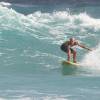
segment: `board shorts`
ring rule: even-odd
[[[61,48],[62,51],[67,52],[68,52],[69,47],[70,49],[72,54],[74,51],[74,49],[70,47],[65,45],[66,44],[62,44],[60,48]]]

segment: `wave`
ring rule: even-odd
[[[12,96],[12,99],[10,96],[10,100],[13,100],[14,97],[14,100],[34,100],[32,99],[37,100],[37,99],[40,100],[52,100],[50,99],[55,100],[70,100],[65,98],[66,97],[54,96],[44,96],[38,97],[40,96],[36,97],[34,96],[30,97],[26,96],[28,97],[24,97],[23,94],[21,98],[21,95],[18,96],[20,97]],[[0,100],[7,100],[9,99],[3,98],[1,96]]]
[[[100,28],[100,19],[96,19],[91,17],[86,13],[81,13],[77,15],[74,14],[74,15],[69,12],[71,11],[56,11],[52,13],[43,13],[39,11],[35,12],[32,14],[26,15],[26,16],[15,11],[15,10],[0,6],[1,11],[0,14],[1,15],[0,17],[1,29],[2,27],[1,31],[6,30],[16,30],[21,32],[17,34],[24,35],[29,35],[40,40],[45,40],[52,41],[55,45],[55,43],[60,44],[64,39],[68,38],[72,35],[76,37],[81,40],[87,37],[91,37],[95,39],[99,32]],[[27,34],[24,33],[26,32]],[[94,34],[95,33],[97,34]]]
[[[82,63],[86,66],[90,67],[90,69],[95,69],[100,70],[100,60],[99,62],[100,58],[100,45],[99,45],[94,48],[96,49],[91,52],[85,55],[82,61]]]
[[[86,4],[90,5],[91,4],[100,4],[100,1],[96,0],[77,0],[79,1],[72,0],[68,1],[70,0],[61,0],[63,1],[59,0],[54,0],[56,1],[52,0],[41,0],[43,1],[39,0],[20,0],[22,1],[18,0],[10,0],[6,1],[8,0],[3,0],[3,2],[17,3],[24,4],[68,4],[75,5],[73,4],[79,5]]]
[[[0,2],[0,5],[5,6],[10,6],[11,4],[12,3],[4,2]]]
[[[31,14],[27,15],[21,14],[17,12],[13,9],[8,8],[1,5],[0,6],[1,11],[0,14],[0,44],[1,42],[0,54],[1,58],[0,59],[2,63],[0,64],[3,66],[17,66],[16,70],[18,70],[19,66],[19,64],[24,64],[25,68],[26,69],[30,71],[32,70],[32,65],[39,66],[39,70],[44,70],[42,68],[46,67],[45,68],[45,70],[60,68],[61,67],[59,63],[58,62],[65,58],[64,57],[64,56],[60,50],[59,47],[60,44],[69,38],[73,36],[79,40],[82,43],[86,44],[91,47],[96,46],[99,41],[100,23],[100,19],[93,18],[86,13],[74,14],[70,14],[72,13],[68,10],[64,11],[55,11],[51,13],[42,13],[41,11],[37,11]],[[82,53],[79,49],[79,58],[80,60],[84,57],[83,51]],[[87,61],[91,61],[86,59],[93,58],[90,56],[89,58],[83,58]],[[90,54],[93,56],[95,54],[94,53]],[[38,70],[38,67],[34,70]],[[98,54],[99,53],[95,53],[97,56]],[[97,59],[100,57],[96,56],[98,57]],[[58,52],[53,52],[56,51]],[[26,67],[29,66],[28,68]]]
[[[91,17],[85,13],[81,13],[77,15],[73,15],[68,11],[57,11],[56,13],[56,11],[52,13],[43,13],[39,11],[35,12],[32,14],[26,16],[22,14],[17,13],[17,12],[12,9],[7,9],[9,8],[3,7],[1,5],[0,9],[1,7],[1,26],[4,25],[3,23],[5,23],[5,25],[6,26],[2,28],[7,28],[7,24],[8,24],[8,27],[12,27],[12,25],[14,29],[19,28],[17,29],[21,29],[21,31],[25,31],[25,30],[28,31],[26,30],[33,32],[31,31],[35,32],[37,28],[38,35],[41,28],[43,31],[44,29],[48,31],[46,32],[49,32],[49,35],[50,36],[50,33],[53,37],[54,35],[57,39],[58,36],[58,38],[63,37],[64,39],[64,35],[66,36],[68,34],[76,34],[74,35],[78,34],[81,35],[81,34],[85,35],[83,37],[87,35],[93,35],[93,33],[89,33],[91,32],[89,31],[96,32],[94,31],[99,32],[100,26],[99,28],[100,24],[100,19],[96,19]],[[37,38],[38,38],[37,34],[32,34]],[[40,39],[44,39],[44,36],[40,36]],[[8,23],[4,22],[6,21],[4,20],[8,20]],[[11,21],[13,20],[15,23],[15,24]],[[45,33],[45,35],[48,35],[48,34]],[[51,39],[53,38],[51,38],[49,37],[50,40]],[[20,15],[20,19],[19,17]],[[20,26],[22,27],[19,27]],[[24,27],[24,30],[23,29]]]
[[[55,43],[62,43],[60,42],[67,38],[71,35],[78,37],[78,39],[80,39],[85,38],[90,36],[96,38],[94,37],[99,33],[100,27],[100,19],[96,19],[91,17],[86,13],[81,13],[77,15],[74,15],[69,12],[71,11],[59,11],[51,13],[43,13],[39,11],[33,13],[26,16],[22,14],[16,12],[15,10],[0,6],[1,11],[0,14],[1,15],[0,17],[1,21],[0,21],[2,29],[1,28],[1,32],[3,29],[6,30],[15,30],[20,31],[20,36],[21,35],[26,35],[24,34],[26,31],[28,35],[30,35],[35,38],[42,40],[49,40]],[[97,34],[93,34],[96,32]],[[44,30],[46,31],[43,31]],[[53,40],[55,41],[52,41]]]
[[[1,91],[1,95],[0,100],[10,100],[8,99],[13,100],[13,99],[16,100],[34,100],[32,99],[37,100],[37,99],[40,100],[70,100],[68,98],[73,96],[69,94],[70,95],[59,94],[61,95],[59,95],[55,93],[46,93],[45,90],[42,94],[42,92],[39,92],[35,90],[27,90],[29,91],[25,90],[18,90],[14,89],[16,90],[1,90],[0,93]],[[3,98],[2,96],[3,94]]]

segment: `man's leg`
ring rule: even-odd
[[[68,58],[67,60],[70,61],[71,55],[71,50],[68,48],[67,54]]]
[[[73,62],[76,63],[76,54],[77,54],[75,50],[73,50]]]

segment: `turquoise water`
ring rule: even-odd
[[[46,6],[34,5],[28,6],[10,4],[4,3],[0,3],[0,100],[90,100],[100,100],[100,80],[99,82],[100,76],[100,47],[99,42],[100,34],[100,17],[99,13],[100,7],[98,6],[83,6],[73,7],[69,6],[64,8],[59,6],[54,7]],[[71,37],[74,37],[80,41],[81,43],[85,44],[91,48],[93,48],[93,52],[89,52],[80,48],[77,48],[78,53],[77,59],[82,65],[78,68],[74,68],[68,69],[67,66],[62,65],[62,61],[66,59],[66,54],[60,50],[60,45],[66,40]]]

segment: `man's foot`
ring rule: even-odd
[[[77,61],[74,61],[72,62],[77,63]]]
[[[67,60],[68,63],[70,63],[70,60]]]

